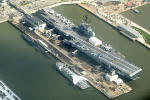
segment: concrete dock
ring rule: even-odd
[[[2,23],[8,21],[8,18],[2,18],[4,19],[0,19],[0,23]]]
[[[121,85],[115,85],[114,83],[110,83],[107,81],[103,79],[102,75],[106,73],[102,72],[101,72],[98,74],[92,73],[91,70],[92,66],[85,62],[81,60],[77,57],[71,57],[67,51],[60,47],[50,42],[49,39],[42,35],[42,33],[38,31],[29,31],[29,29],[27,29],[22,25],[19,24],[19,20],[15,20],[17,19],[16,17],[14,21],[9,22],[12,24],[16,27],[21,31],[34,42],[35,42],[40,39],[41,40],[49,46],[47,47],[43,47],[45,53],[49,53],[56,57],[59,60],[64,63],[66,63],[70,65],[75,65],[77,66],[85,72],[88,74],[84,76],[88,79],[88,82],[99,91],[103,93],[106,97],[110,98],[114,98],[129,92],[132,90],[128,85],[124,83],[120,86]],[[80,72],[74,68],[76,73],[81,74],[81,72]],[[99,80],[101,81],[96,81]]]

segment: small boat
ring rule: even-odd
[[[132,9],[135,13],[139,13],[140,11],[137,9]]]

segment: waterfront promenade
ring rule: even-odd
[[[53,8],[59,6],[67,4],[74,4],[81,3],[85,3],[81,1],[73,1],[71,2],[62,2],[48,6],[49,8]]]
[[[67,1],[69,2],[63,1],[65,2],[61,1],[63,2],[58,2],[53,4],[47,5],[43,7],[39,7],[36,9],[31,10],[22,8],[23,10],[29,14],[35,13],[36,11],[46,7],[53,8],[58,6],[71,4],[84,3],[86,1]]]
[[[6,13],[5,15],[5,12],[0,12],[0,23],[2,23],[8,21],[9,17]]]
[[[146,6],[144,5],[150,4],[150,2],[144,2],[146,3],[141,3],[138,5],[137,5],[134,7],[122,10],[121,10],[118,12],[119,14],[127,11],[133,9],[135,9],[141,6]]]
[[[120,16],[122,17],[127,20],[128,20],[130,26],[133,26],[138,28],[144,31],[148,34],[150,35],[150,31],[146,29],[132,21],[128,19],[121,15]],[[148,48],[150,48],[150,45],[146,43],[144,39],[142,38],[138,38],[137,41],[143,45]]]
[[[5,19],[0,19],[0,23],[2,23],[8,21],[8,18],[3,18]]]
[[[150,35],[150,31],[146,29],[132,21],[123,16],[119,14],[118,15],[120,16],[126,20],[127,20],[130,26],[134,26],[146,32]]]

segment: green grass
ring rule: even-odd
[[[133,28],[137,31],[140,32],[147,44],[150,44],[150,35],[146,32],[134,26],[131,27]]]

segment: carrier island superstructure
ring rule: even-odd
[[[115,70],[117,74],[118,74],[124,77],[131,79],[135,79],[139,76],[138,75],[142,70],[142,69],[133,64],[132,64],[121,57],[118,57],[118,56],[107,51],[101,48],[97,47],[94,46],[89,43],[76,32],[72,29],[76,26],[75,25],[60,14],[57,13],[53,10],[46,8],[37,12],[37,13],[41,18],[44,21],[48,24],[51,25],[57,29],[55,30],[58,30],[60,35],[63,35],[66,39],[66,43],[71,44],[73,48],[74,47],[80,51],[84,53],[93,59],[97,62],[101,64],[104,64],[108,67],[105,67],[109,70]]]
[[[125,58],[119,55],[109,46],[101,42],[95,37],[94,36],[95,34],[91,28],[86,28],[88,29],[83,32],[92,32],[92,35],[89,33],[83,34],[88,36],[82,36],[81,34],[83,33],[78,33],[80,29],[80,25],[78,26],[75,25],[69,20],[60,14],[49,8],[45,8],[38,11],[32,15],[29,15],[24,12],[20,11],[25,15],[23,17],[19,17],[19,19],[15,18],[14,19],[14,20],[10,22],[14,25],[24,33],[23,36],[29,42],[33,45],[33,47],[39,48],[39,50],[44,51],[43,53],[47,55],[51,54],[58,58],[59,60],[65,64],[69,65],[72,68],[67,70],[74,71],[77,75],[85,77],[90,84],[97,89],[103,93],[109,98],[113,98],[129,92],[133,89],[126,84],[120,78],[121,76],[125,78],[133,79],[137,78],[142,69],[132,64],[125,60]],[[75,50],[72,54],[78,53],[78,52],[87,57],[87,59],[91,59],[93,63],[94,62],[101,66],[97,66],[96,68],[100,68],[100,70],[95,69],[98,73],[93,70],[95,70],[94,66],[89,63],[91,62],[87,62],[83,60],[83,59],[76,56],[72,56],[70,55],[70,51],[67,51],[67,49],[75,49]],[[93,45],[93,39],[99,42],[97,43],[99,44]],[[70,45],[68,46],[72,48],[66,48],[65,45]],[[68,74],[65,74],[67,78],[68,78]],[[38,19],[34,17],[33,16],[39,17],[38,18]],[[61,36],[60,40],[57,38]],[[50,31],[53,30],[53,32]],[[66,73],[65,70],[64,73]],[[81,24],[84,25],[86,24]],[[100,45],[98,46],[95,45]],[[65,68],[67,67],[62,67]]]

